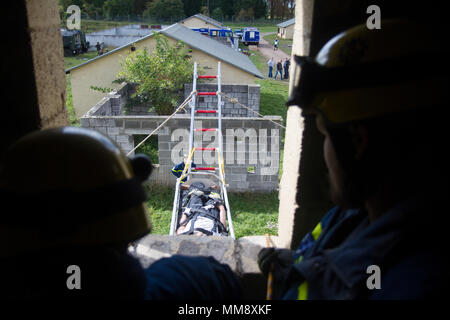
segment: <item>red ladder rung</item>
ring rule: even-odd
[[[197,95],[200,96],[212,96],[217,95],[217,92],[198,92]]]
[[[200,75],[196,77],[199,79],[210,79],[217,78],[217,76],[213,75]]]
[[[206,150],[213,151],[217,149],[218,148],[212,147],[196,147],[195,150]]]
[[[213,167],[196,167],[195,170],[197,170],[204,171],[209,170],[213,171],[217,169]]]
[[[215,128],[202,128],[200,129],[198,128],[193,130],[198,131],[217,131],[217,129]]]
[[[195,112],[200,113],[217,113],[217,110],[198,110]]]

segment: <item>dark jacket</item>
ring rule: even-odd
[[[277,70],[282,71],[282,64],[283,63],[279,62],[277,64]]]
[[[296,299],[300,298],[315,299],[417,299],[441,297],[449,285],[448,266],[448,250],[443,247],[445,232],[440,232],[431,214],[438,212],[424,201],[412,198],[399,204],[370,224],[367,214],[361,210],[347,210],[337,207],[328,212],[314,231],[306,235],[294,255],[296,262],[291,268],[285,282],[283,299]],[[368,289],[367,282],[370,275],[367,268],[372,265],[378,266],[381,271],[381,289]]]
[[[185,166],[185,164],[186,163],[182,162],[176,165],[172,168],[172,174],[173,174],[178,178],[179,178],[184,170]],[[196,168],[196,165],[193,161],[191,164],[191,168],[194,169]],[[186,182],[187,178],[187,176],[185,176],[182,181],[182,182]]]

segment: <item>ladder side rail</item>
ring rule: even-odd
[[[181,183],[179,177],[176,182],[175,195],[173,204],[173,208],[171,220],[170,230],[169,235],[175,235],[176,231],[176,227],[178,215],[178,207],[180,191],[180,187]]]
[[[221,179],[221,184],[223,192],[226,208],[230,234],[233,239],[235,239],[234,229],[232,224],[231,213],[228,198],[224,177],[225,174],[222,169],[224,169],[222,165],[223,163],[223,146],[222,123],[222,105],[221,94],[221,64],[222,63],[218,62],[218,74],[217,76],[218,90],[217,94],[218,98],[218,125],[219,147],[219,152],[221,152],[221,156],[219,156],[218,162],[220,175]]]
[[[235,236],[234,229],[232,221],[230,208],[228,198],[226,187],[226,186],[222,184],[224,198],[226,209],[228,224],[229,233],[232,238],[235,239]]]
[[[218,128],[219,138],[218,136],[219,148],[220,152],[223,152],[222,130],[222,97],[219,93],[221,92],[221,64],[222,63],[218,62],[218,70],[217,79],[218,89],[217,93],[218,105]],[[220,167],[220,162],[218,164]]]
[[[189,147],[189,153],[192,149],[194,144],[194,124],[195,110],[196,98],[197,94],[195,93],[192,98],[191,103],[191,113],[190,126]],[[194,63],[193,85],[193,91],[196,92],[197,78],[197,62]],[[187,175],[190,177],[191,170],[191,166],[189,163],[189,167]]]

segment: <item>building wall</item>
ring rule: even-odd
[[[178,22],[188,28],[217,28],[217,26],[204,21],[196,17],[191,17],[185,20],[186,21]]]
[[[255,76],[226,62],[221,61],[221,78],[222,84],[253,84],[255,80]],[[193,49],[192,55],[193,61],[197,62],[200,68],[203,68],[204,75],[217,75],[217,71],[218,65],[219,60],[216,58],[199,50]],[[210,82],[216,83],[215,79],[211,80],[204,80],[205,82],[212,83]]]
[[[244,108],[238,104],[233,103],[224,97],[221,98],[222,104],[222,116],[227,117],[257,117],[257,114],[251,111],[259,112],[260,102],[260,85],[256,84],[250,85],[236,85],[226,84],[221,86],[221,91],[228,97],[237,99],[242,104],[248,107],[249,109]],[[218,96],[197,96],[197,108],[203,110],[218,110]],[[197,84],[197,92],[213,92],[217,91],[217,85],[213,84]],[[184,93],[184,98],[187,98],[192,91],[192,84],[185,84]],[[204,114],[204,116],[216,117],[216,114]],[[187,112],[190,113],[190,108],[187,108]]]
[[[117,88],[119,84],[111,84],[116,77],[117,73],[121,70],[120,62],[130,53],[130,47],[126,47],[113,53],[106,55],[99,59],[74,69],[70,73],[74,109],[77,118],[79,118],[87,112],[90,108],[108,94],[93,90],[89,86],[113,88]],[[222,84],[232,83],[253,84],[255,77],[252,75],[225,62],[221,62]],[[200,67],[204,68],[205,74],[217,74],[217,59],[199,50],[192,49],[192,60],[198,62]],[[153,37],[152,37],[136,43],[136,50],[145,47],[151,52],[155,47],[156,43]],[[170,44],[176,41],[169,38]]]
[[[142,28],[138,25],[128,25],[99,31],[90,33],[86,35],[86,40],[90,42],[90,46],[94,46],[98,42],[105,46],[114,47],[118,47],[123,46],[128,44],[152,33],[152,29],[148,28],[149,29]],[[163,28],[167,26],[162,26]]]
[[[280,149],[282,133],[282,128],[275,123],[281,124],[283,119],[279,116],[267,116],[263,118],[245,117],[222,117],[223,151],[223,158],[225,162],[226,183],[229,184],[229,190],[236,191],[251,191],[268,192],[277,190],[280,159]],[[110,94],[98,103],[81,118],[81,126],[99,131],[109,136],[125,153],[129,153],[134,147],[134,135],[147,135],[154,131],[167,117],[150,115],[132,116],[122,116],[121,108],[125,105],[128,89],[124,85],[118,91]],[[159,163],[149,180],[168,185],[174,185],[176,178],[171,173],[171,168],[176,164],[182,161],[183,154],[188,154],[190,119],[189,114],[178,114],[171,119],[156,133],[158,137]],[[194,147],[216,147],[217,132],[194,132]],[[194,162],[200,166],[212,166],[217,167],[217,156],[216,151],[197,151],[194,156]],[[196,117],[195,128],[217,128],[217,117]]]
[[[292,25],[282,28],[284,27],[279,27],[278,30],[278,36],[283,39],[293,39],[294,34],[294,30],[295,24],[292,24]]]

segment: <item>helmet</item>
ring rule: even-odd
[[[108,138],[99,132],[79,127],[62,127],[33,132],[20,139],[6,151],[0,164],[0,198],[4,207],[10,209],[2,211],[0,218],[0,255],[11,255],[26,251],[70,246],[126,244],[149,233],[151,229],[151,225],[145,204],[146,196],[141,184],[151,173],[151,162],[142,156],[129,160],[119,148]]]
[[[437,31],[426,25],[421,25],[405,19],[382,20],[381,29],[370,30],[364,25],[359,25],[337,35],[327,42],[319,52],[314,60],[307,57],[294,56],[296,64],[293,74],[294,85],[287,105],[297,105],[307,112],[311,111],[322,115],[327,125],[340,125],[404,111],[416,110],[423,107],[441,106],[447,103],[448,73],[447,57],[440,46],[444,41],[437,41],[435,36]]]

